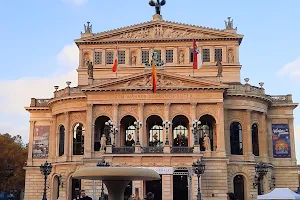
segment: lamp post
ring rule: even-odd
[[[105,127],[107,127],[107,144],[110,145],[111,145],[111,137],[110,133],[112,132],[113,122],[111,120],[107,120],[109,121],[105,122]]]
[[[197,196],[197,200],[201,200],[202,199],[201,195],[200,186],[200,176],[204,173],[205,169],[205,164],[202,159],[200,159],[195,162],[193,162],[192,167],[193,170],[195,174],[197,174],[198,183]]]
[[[52,170],[52,164],[47,162],[47,160],[45,163],[40,166],[40,171],[44,177],[44,191],[42,200],[47,200],[46,193],[46,185],[48,174],[49,176]]]
[[[255,183],[254,181],[253,186],[255,189],[258,184],[260,188],[258,189],[262,192],[258,192],[262,194],[264,193],[264,192],[262,184],[260,184],[263,179],[263,178],[268,172],[268,168],[270,167],[266,164],[262,162],[260,162],[256,164],[255,167],[256,176],[255,177]]]
[[[115,145],[115,135],[119,134],[118,133],[118,128],[112,123],[114,122],[110,120],[106,122],[105,121],[105,125],[110,127],[110,133],[112,133],[114,137],[113,145]],[[109,140],[109,144],[111,144],[111,140]],[[110,136],[109,137],[110,139]]]
[[[96,166],[99,167],[110,167],[110,164],[104,160],[104,158],[98,162]],[[101,193],[100,200],[105,200],[104,191],[104,185],[102,180]]]
[[[166,140],[165,145],[169,145],[168,133],[169,135],[168,131],[171,125],[171,122],[169,120],[165,120],[164,122],[163,120],[163,126],[166,130]]]
[[[193,129],[192,127],[192,131],[194,135],[194,145],[199,145],[199,132],[201,128],[201,121],[195,119],[194,121],[193,119],[192,125]]]
[[[136,145],[140,145],[139,136],[139,131],[140,129],[143,125],[144,124],[140,121],[136,121],[135,120],[134,125],[136,129],[137,137]]]

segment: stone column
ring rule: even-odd
[[[219,117],[217,124],[216,122],[217,138],[217,151],[223,156],[225,156],[225,143],[224,126],[224,104],[223,102],[216,104],[218,105],[218,109]]]
[[[267,118],[267,136],[268,140],[267,138],[268,144],[268,153],[270,158],[273,158],[273,148],[272,133],[272,120],[271,118]]]
[[[87,128],[84,136],[84,157],[87,158],[91,158],[92,143],[91,138],[92,138],[91,135],[93,131],[93,104],[88,104],[87,107],[87,115],[86,124]]]
[[[197,119],[197,115],[196,111],[197,107],[197,103],[191,103],[190,106],[190,118],[191,120],[195,120]],[[193,129],[191,128],[190,127],[192,127],[192,125],[193,127],[192,122],[190,122],[189,133],[189,146],[194,146],[194,137],[195,137],[191,130]],[[198,144],[199,148],[199,153],[200,151],[200,147]]]
[[[119,119],[119,104],[113,104],[113,118],[112,120],[114,124],[118,129],[119,130],[118,135],[115,135],[115,145],[118,147],[120,147],[120,143],[118,138],[121,138],[119,137],[120,131],[120,123],[118,117]]]
[[[162,175],[162,200],[173,200],[173,175]]]
[[[127,65],[131,64],[131,60],[130,49],[128,48],[126,48],[125,53],[125,64]]]
[[[138,105],[138,117],[137,121],[139,121],[143,122],[143,126],[140,128],[138,133],[139,137],[140,145],[136,145],[135,147],[135,151],[136,153],[140,153],[141,151],[141,145],[144,146],[145,139],[144,130],[145,125],[144,120],[144,105],[145,104],[141,103],[139,104]],[[137,141],[137,137],[136,135],[135,141]]]
[[[226,108],[224,108],[224,135],[225,145],[226,153],[227,155],[231,155],[230,137],[230,133],[228,121],[228,109]]]
[[[263,157],[264,160],[265,162],[268,161],[264,159],[267,159],[268,157],[268,137],[267,128],[266,117],[265,113],[261,113],[260,117],[260,121],[261,127],[259,127],[259,155]]]
[[[165,128],[164,130],[164,142],[165,146],[164,149],[164,153],[170,153],[171,150],[170,147],[171,146],[173,141],[173,137],[171,136],[172,134],[172,123],[168,130],[168,133],[167,133]],[[164,117],[163,121],[169,120],[170,122],[170,103],[164,103]],[[167,145],[165,144],[166,140],[166,135],[168,134],[168,137],[169,145]]]
[[[294,130],[294,118],[289,118],[288,120],[290,136],[290,141],[291,157],[292,161],[294,161],[296,165],[295,145]]]
[[[178,55],[179,51],[178,53],[178,47],[177,47],[173,49],[173,62],[174,64],[178,64]]]
[[[252,146],[252,129],[251,110],[246,110],[245,115],[246,115],[244,124],[245,128],[243,128],[243,133],[245,133],[244,136],[243,140],[243,144],[244,152],[243,152],[245,156],[252,156],[254,159],[253,155]]]
[[[73,152],[72,153],[73,146],[72,148],[73,140],[73,131],[70,127],[70,112],[66,112],[64,113],[65,115],[65,139],[64,148],[64,152],[66,159],[66,161],[70,161],[70,156],[71,156]]]
[[[27,166],[32,166],[33,147],[34,135],[34,129],[36,121],[31,120],[29,121],[30,123],[30,127],[29,138],[28,153]]]
[[[52,121],[50,121],[51,127],[50,127],[49,144],[49,158],[52,159],[53,159],[58,156],[58,147],[59,135],[57,134],[56,121],[56,115],[53,115],[52,117]]]
[[[107,49],[103,49],[102,54],[102,65],[105,66],[106,66],[106,55]]]

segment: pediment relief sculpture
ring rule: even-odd
[[[140,30],[121,33],[120,35],[114,36],[108,39],[150,39],[169,38],[193,38],[212,37],[214,36],[209,34],[193,31],[176,29],[172,27],[152,26],[154,27],[147,28],[143,28]]]
[[[150,76],[143,76],[145,77],[141,80],[138,80],[128,81],[122,86],[124,87],[128,87],[132,88],[137,87],[152,87],[152,77]],[[162,75],[161,75],[157,77],[157,87],[172,87],[183,86],[185,85],[183,81],[179,80],[173,80],[167,79]]]

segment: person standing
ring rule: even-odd
[[[227,192],[227,200],[236,200],[235,195],[233,193],[229,192],[228,194]]]
[[[86,195],[85,190],[81,190],[80,193],[80,198],[78,199],[83,200],[92,200],[92,198]]]

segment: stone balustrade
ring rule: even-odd
[[[54,92],[54,96],[55,98],[59,98],[67,96],[80,94],[84,94],[81,90],[81,88],[77,87],[67,87],[65,88]]]
[[[31,98],[30,108],[31,107],[47,107],[49,102],[51,99],[41,99]]]
[[[278,104],[279,103],[285,104],[286,103],[293,103],[292,97],[293,96],[289,94],[287,95],[267,95],[265,94],[265,90],[263,87],[259,87],[253,86],[249,84],[231,84],[227,90],[226,89],[226,94],[229,95],[251,95],[263,98],[264,99],[269,100],[270,102]]]

